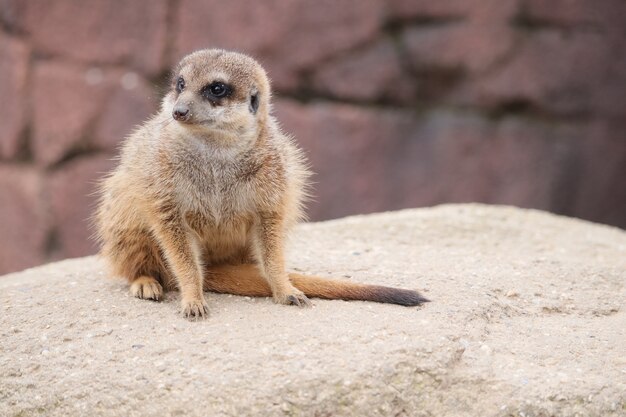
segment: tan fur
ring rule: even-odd
[[[102,182],[101,200],[96,216],[97,233],[102,245],[101,255],[107,260],[114,275],[126,277],[131,282],[131,293],[140,298],[160,300],[163,291],[178,288],[181,292],[182,312],[185,317],[204,317],[208,312],[202,289],[253,295],[272,295],[277,303],[308,305],[309,301],[299,288],[324,287],[317,279],[307,287],[302,276],[292,275],[292,282],[285,270],[284,246],[288,231],[302,218],[302,206],[309,174],[301,151],[280,130],[270,111],[270,88],[266,74],[257,62],[245,55],[219,50],[202,50],[185,57],[176,68],[173,86],[180,76],[185,80],[185,87],[180,93],[174,88],[164,97],[160,111],[130,136],[123,146],[119,166]],[[326,281],[329,289],[310,292],[311,296],[354,299],[344,294],[367,286]],[[216,80],[233,86],[232,95],[219,100],[208,100],[200,94],[203,88]],[[190,109],[190,119],[183,122],[174,120],[171,112],[181,103]],[[250,102],[252,94],[259,94],[259,106],[256,112],[251,111]],[[360,299],[368,299],[362,292]]]

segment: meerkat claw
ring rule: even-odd
[[[203,319],[209,316],[209,312],[208,305],[203,301],[192,301],[190,302],[185,302],[182,307],[181,312],[183,317],[193,321]]]
[[[138,298],[156,301],[160,301],[163,295],[163,289],[160,283],[155,279],[151,277],[140,277],[134,281],[131,285],[130,290],[131,295]]]
[[[311,307],[312,305],[311,301],[303,294],[299,294],[297,295],[292,295],[288,296],[286,300],[286,304],[290,305],[294,305],[302,308],[307,307]]]

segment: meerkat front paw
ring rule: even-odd
[[[312,303],[306,295],[299,290],[292,286],[292,290],[284,293],[274,294],[274,298],[275,302],[286,305],[294,305],[302,308],[307,307],[311,307]]]
[[[312,304],[308,297],[304,294],[294,294],[289,296],[288,295],[286,304],[290,305],[294,305],[302,308],[307,307],[312,307]]]
[[[209,310],[207,305],[204,299],[197,299],[192,300],[182,300],[181,312],[182,316],[190,320],[197,320],[206,318],[209,314]]]
[[[130,290],[131,295],[138,298],[143,299],[147,299],[156,301],[160,301],[163,296],[163,289],[161,285],[155,278],[147,276],[143,276],[136,279],[131,283]]]

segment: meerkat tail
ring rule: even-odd
[[[306,296],[329,299],[357,300],[396,304],[407,306],[416,306],[429,301],[416,291],[375,285],[361,284],[343,280],[328,279],[315,276],[311,276],[293,273],[289,273],[289,277],[294,286],[304,292]]]
[[[416,306],[429,301],[416,291],[382,286],[355,283],[344,280],[327,279],[315,276],[311,276],[294,273],[290,273],[289,278],[293,285],[309,297],[329,299],[356,300],[396,304],[407,306]],[[268,297],[272,295],[269,285],[263,278],[255,265],[246,264],[244,265],[225,265],[210,268],[205,275],[204,284],[204,289],[215,292],[246,296]]]

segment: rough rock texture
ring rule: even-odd
[[[21,269],[46,261],[42,255],[44,253],[48,237],[46,232],[50,220],[46,213],[43,196],[43,181],[34,169],[16,165],[0,165],[0,195],[10,195],[11,198],[0,198],[0,212],[3,220],[0,224],[0,239],[2,239],[2,249],[0,253],[0,265],[9,264]]]
[[[309,216],[315,221],[353,214],[454,202],[476,202],[519,205],[626,227],[626,26],[625,0],[297,0],[91,0],[0,0],[0,166],[25,165],[42,177],[67,178],[77,164],[85,175],[57,185],[63,196],[73,196],[60,205],[50,193],[43,196],[44,207],[56,208],[42,233],[53,237],[33,255],[29,265],[93,251],[84,217],[77,218],[70,238],[54,238],[64,219],[74,218],[78,210],[71,208],[85,199],[75,190],[93,192],[93,174],[100,169],[100,159],[111,157],[125,136],[156,109],[172,67],[181,56],[198,48],[223,47],[251,53],[267,68],[275,90],[277,117],[308,153],[316,174]],[[4,243],[0,245],[0,274],[23,267]],[[11,220],[0,212],[0,229],[12,227]],[[13,198],[0,188],[0,201]]]
[[[315,300],[312,310],[274,305],[270,300],[208,294],[212,317],[203,322],[189,322],[177,316],[178,293],[169,293],[164,302],[154,303],[130,298],[125,284],[108,278],[97,258],[70,260],[0,278],[0,416],[43,416],[94,415],[110,416],[215,415],[358,416],[626,416],[626,309],[626,233],[621,230],[540,212],[504,207],[458,205],[357,217],[300,226],[290,246],[289,265],[300,270],[361,281],[421,289],[433,301],[420,309],[370,303]]]
[[[0,97],[10,97],[8,106],[4,106],[0,114],[0,159],[18,157],[21,145],[20,136],[24,127],[25,111],[24,107],[29,51],[23,42],[10,36],[2,36],[0,31],[0,75]]]

